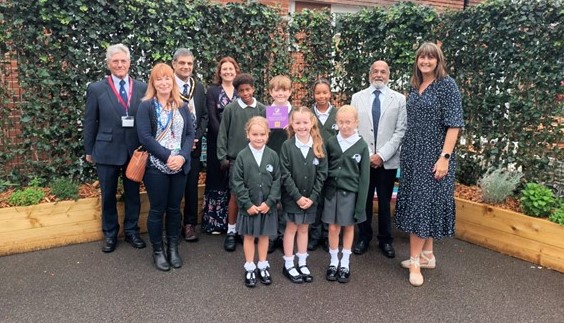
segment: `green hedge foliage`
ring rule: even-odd
[[[306,11],[281,18],[279,9],[258,4],[214,4],[207,1],[97,0],[10,0],[0,3],[0,57],[17,58],[19,83],[24,92],[14,111],[5,108],[15,94],[3,86],[0,92],[0,124],[3,131],[14,127],[12,114],[19,114],[21,133],[16,140],[0,139],[0,162],[25,161],[21,167],[1,167],[0,178],[23,184],[35,175],[42,178],[67,177],[84,182],[94,179],[93,167],[83,162],[82,123],[86,85],[108,74],[103,58],[108,45],[121,42],[129,46],[132,53],[131,76],[145,80],[155,62],[170,62],[174,50],[179,47],[191,47],[196,57],[196,73],[204,83],[210,84],[216,62],[223,56],[230,55],[257,78],[257,97],[264,102],[270,101],[265,89],[270,77],[279,74],[289,74],[303,92],[298,94],[302,104],[311,104],[309,88],[314,80],[321,76],[330,78],[343,103],[348,102],[352,93],[367,86],[367,74],[371,63],[378,58],[388,60],[392,70],[391,88],[407,93],[416,48],[423,41],[442,41],[451,73],[462,90],[465,110],[466,128],[463,133],[464,144],[459,147],[464,164],[474,172],[457,172],[461,180],[476,180],[488,167],[511,164],[522,169],[527,180],[550,182],[550,172],[545,172],[553,159],[564,160],[562,149],[555,146],[562,138],[562,125],[553,118],[562,116],[563,24],[562,0],[491,0],[467,10],[440,14],[430,7],[402,1],[392,7],[364,9],[355,14],[333,16],[327,11]],[[303,64],[296,66],[298,58],[303,59]]]

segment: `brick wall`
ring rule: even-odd
[[[7,109],[2,112],[2,119],[7,115],[7,119],[2,120],[1,135],[0,145],[4,151],[8,151],[11,147],[15,147],[22,142],[20,135],[21,134],[20,121],[21,114],[18,106],[21,101],[22,103],[22,90],[19,86],[18,81],[18,70],[16,60],[8,54],[6,54],[0,58],[0,85],[3,89],[3,92],[5,96],[2,101],[6,103],[0,103],[0,109]],[[22,161],[17,160],[12,161],[17,164]]]

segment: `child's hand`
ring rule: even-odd
[[[307,198],[304,197],[304,204],[300,207],[305,210],[306,209],[310,208],[313,204],[313,201],[311,199]]]
[[[259,213],[266,214],[269,212],[270,208],[264,201],[258,208]]]
[[[299,198],[296,202],[300,208],[304,209],[307,207],[305,207],[307,203],[308,198],[303,196]]]
[[[250,215],[256,215],[260,213],[259,207],[258,207],[255,205],[251,206],[248,210],[247,208],[247,213]]]

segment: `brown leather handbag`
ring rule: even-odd
[[[140,145],[134,152],[130,160],[125,173],[126,177],[132,181],[137,182],[141,182],[144,176],[145,171],[148,157],[149,157],[149,153]]]
[[[132,181],[140,183],[143,179],[149,154],[144,148],[143,146],[139,146],[134,152],[130,160],[125,173],[126,177]],[[172,122],[170,122],[166,129],[159,134],[156,139],[157,142],[161,140],[165,135],[170,128]]]

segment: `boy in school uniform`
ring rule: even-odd
[[[245,131],[245,125],[253,116],[264,116],[265,106],[253,97],[255,89],[253,76],[243,73],[236,76],[233,82],[234,86],[240,98],[225,107],[219,129],[217,143],[217,157],[220,162],[222,170],[230,170],[239,152],[249,145]],[[237,205],[237,199],[232,191],[228,207],[228,227],[224,247],[225,251],[234,251],[236,248],[236,226],[238,206]]]
[[[277,75],[270,80],[268,87],[269,93],[273,101],[271,105],[273,107],[288,107],[288,116],[293,108],[289,100],[291,93],[291,81],[289,77],[284,75]],[[279,155],[283,144],[288,138],[286,127],[275,128],[277,127],[271,127],[270,134],[267,146],[273,150]],[[268,253],[272,253],[277,246],[282,246],[282,240],[286,225],[286,221],[284,217],[278,217],[278,234],[269,237],[269,244]]]

